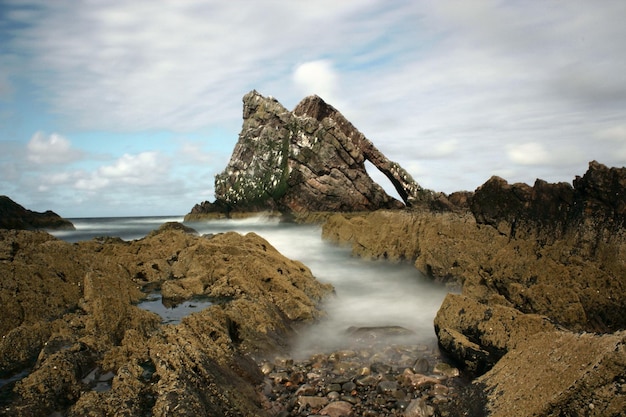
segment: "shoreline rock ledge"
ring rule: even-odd
[[[353,212],[427,205],[437,198],[438,194],[423,188],[398,164],[390,160],[384,155],[336,109],[315,95],[306,97],[290,112],[272,97],[264,97],[255,90],[243,96],[243,126],[227,168],[215,178],[215,203],[206,201],[194,207],[184,220],[197,220],[204,217],[219,217],[241,212],[277,211],[284,214],[296,214],[310,212]],[[389,196],[368,174],[365,167],[367,160],[389,179],[403,200],[399,201]]]

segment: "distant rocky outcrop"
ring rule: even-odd
[[[277,211],[290,213],[336,211],[344,212],[369,211],[384,208],[398,208],[430,204],[439,195],[421,187],[400,165],[388,159],[336,109],[317,96],[310,96],[301,101],[291,113],[276,100],[253,91],[243,97],[243,126],[227,168],[215,178],[215,203],[207,202],[196,205],[186,219],[190,220],[207,215],[217,215],[234,211]],[[365,167],[366,160],[389,178],[404,203],[389,196],[368,174]]]
[[[595,161],[591,161],[587,172],[581,177],[576,177],[573,181],[573,186],[568,183],[560,183],[552,184],[538,179],[532,187],[526,184],[508,184],[503,178],[493,177],[475,191],[470,204],[470,208],[478,222],[496,227],[501,233],[512,237],[540,232],[549,237],[556,239],[561,237],[573,229],[584,228],[602,229],[604,233],[612,234],[626,225],[626,168],[609,168]]]
[[[42,213],[32,211],[25,208],[12,200],[8,197],[4,195],[0,197],[0,229],[13,229],[28,230],[45,229],[68,230],[74,230],[74,225],[68,220],[64,219],[57,214],[51,211],[47,211]]]
[[[413,261],[419,270],[432,278],[461,284],[462,292],[448,294],[433,321],[440,345],[468,373],[482,376],[470,385],[464,404],[453,404],[448,415],[530,416],[573,415],[605,416],[618,415],[626,409],[626,262],[625,204],[626,168],[609,168],[592,160],[587,172],[572,183],[549,184],[538,179],[532,187],[524,184],[511,184],[494,176],[472,194],[463,194],[471,211],[464,213],[421,211],[380,211],[365,215],[334,215],[323,225],[323,236],[332,241],[350,243],[355,254],[366,257]]]
[[[251,232],[244,236],[233,232],[204,237],[179,224],[168,224],[140,240],[127,242],[114,238],[103,238],[71,244],[39,231],[0,230],[0,386],[0,415],[23,416],[111,416],[115,415],[192,416],[267,416],[255,387],[264,379],[250,355],[283,350],[295,326],[321,316],[317,304],[332,288],[315,280],[309,269],[301,263],[287,259],[261,237]],[[146,296],[142,288],[160,289],[164,299],[182,301],[198,295],[221,301],[186,317],[177,325],[162,325],[160,316],[137,307],[137,302]]]

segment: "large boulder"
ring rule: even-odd
[[[497,304],[489,305],[481,303],[469,297],[458,294],[448,294],[442,304],[434,321],[435,330],[442,348],[448,352],[452,352],[462,368],[474,374],[481,374],[488,370],[494,365],[508,352],[518,347],[521,342],[539,333],[558,329],[546,316],[535,314],[525,314],[514,308]]]
[[[3,386],[0,395],[0,414],[23,416],[60,414],[71,416],[98,415],[260,415],[267,415],[254,388],[263,378],[251,356],[286,348],[295,326],[311,321],[321,314],[317,304],[333,289],[316,281],[308,268],[301,263],[287,259],[261,237],[252,233],[244,236],[233,232],[203,238],[181,224],[167,224],[142,239],[128,242],[113,238],[98,239],[72,244],[58,240],[44,232],[0,231],[0,325],[0,378],[23,379]],[[135,305],[147,295],[142,289],[160,288],[164,299],[179,302],[195,296],[204,296],[216,301],[206,309],[183,318],[179,324],[163,325],[159,316]]]
[[[337,211],[345,212],[368,211],[384,208],[398,208],[430,204],[438,195],[421,187],[401,166],[387,158],[337,110],[317,96],[306,97],[291,113],[272,97],[265,97],[254,90],[243,97],[243,126],[231,158],[225,170],[216,176],[215,183],[216,202],[205,202],[195,206],[185,220],[192,220],[205,216],[217,216],[221,213],[236,211],[275,211],[291,213]],[[389,196],[368,174],[365,167],[366,160],[388,177],[403,200],[399,201]]]
[[[42,229],[71,230],[75,229],[74,225],[68,220],[61,217],[57,214],[49,210],[42,213],[29,210],[10,199],[9,197],[2,195],[0,198],[0,229],[8,229],[31,230]]]
[[[463,401],[449,404],[446,415],[453,417],[470,416],[506,417],[511,416],[587,416],[591,417],[622,416],[626,407],[626,332],[604,335],[555,331],[535,334],[522,342],[496,364],[490,372],[475,380],[462,395]]]

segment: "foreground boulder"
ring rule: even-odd
[[[12,200],[6,196],[0,196],[0,229],[9,229],[32,230],[40,229],[61,230],[75,230],[74,225],[68,220],[62,218],[57,214],[49,210],[42,213],[32,211],[25,208]]]
[[[266,415],[254,385],[263,379],[252,357],[266,352],[284,349],[294,326],[319,317],[318,303],[332,288],[318,283],[303,264],[285,258],[266,241],[253,233],[243,236],[232,232],[203,238],[181,225],[170,224],[142,239],[130,242],[109,238],[69,244],[42,232],[0,231],[0,315],[0,377],[16,381],[5,385],[0,393],[0,414],[16,416],[51,415],[58,413],[70,416],[99,415],[190,415],[238,416]],[[136,303],[146,296],[141,288],[161,288],[162,296],[173,302],[200,295],[216,300],[212,306],[186,317],[177,325],[162,325],[160,316],[137,307]]]
[[[595,366],[577,362],[575,350],[565,351],[569,340],[577,347],[609,354],[611,363],[624,363],[623,332],[626,327],[626,238],[624,232],[624,200],[625,168],[609,168],[591,161],[587,174],[574,180],[574,185],[538,182],[532,187],[521,184],[510,185],[500,178],[492,178],[469,198],[470,213],[435,213],[431,211],[380,211],[365,215],[334,215],[323,225],[323,236],[330,241],[351,243],[354,254],[366,257],[413,261],[421,272],[438,280],[462,285],[461,294],[448,294],[434,321],[440,345],[469,375],[485,375],[471,385],[474,390],[467,398],[469,402],[483,392],[484,402],[469,415],[485,415],[490,409],[493,415],[559,415],[556,410],[570,410],[570,415],[618,415],[602,413],[622,407],[625,393],[621,387],[625,371],[617,366]],[[560,382],[553,368],[523,364],[533,355],[546,359],[554,349],[563,351],[563,366],[574,371]],[[593,403],[601,397],[599,408],[566,408],[567,399],[576,398],[575,406]],[[533,393],[519,394],[519,385],[533,382]],[[601,337],[585,337],[577,339],[579,332],[606,334]],[[499,407],[502,397],[519,408]],[[602,353],[593,360],[605,364]],[[456,408],[468,410],[469,403]]]
[[[502,358],[489,373],[477,379],[469,389],[478,390],[477,397],[486,394],[486,415],[494,417],[521,416],[617,416],[622,415],[626,409],[626,331],[608,335],[578,334],[567,332],[549,332],[536,334],[520,343],[518,347]]]
[[[352,212],[428,204],[436,198],[435,193],[424,189],[401,167],[388,159],[338,111],[317,96],[306,97],[291,113],[274,99],[252,91],[243,97],[243,126],[227,168],[215,178],[215,203],[205,202],[195,206],[185,219],[192,220],[211,215],[218,216],[233,212],[277,211],[287,213],[335,211]],[[364,167],[367,160],[389,178],[405,204],[387,195],[383,189],[371,179]]]

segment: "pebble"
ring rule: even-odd
[[[276,415],[293,417],[302,416],[366,416],[430,417],[437,415],[437,407],[450,401],[458,395],[459,389],[464,383],[458,369],[442,360],[436,346],[426,350],[423,345],[397,345],[387,346],[374,345],[352,350],[346,349],[326,354],[316,354],[306,359],[281,358],[266,360],[259,365],[265,376],[264,383],[259,386],[259,391],[266,399],[266,408]]]
[[[347,417],[352,415],[353,406],[351,403],[344,401],[337,401],[329,404],[322,409],[320,413],[322,415],[326,415],[330,417]]]

